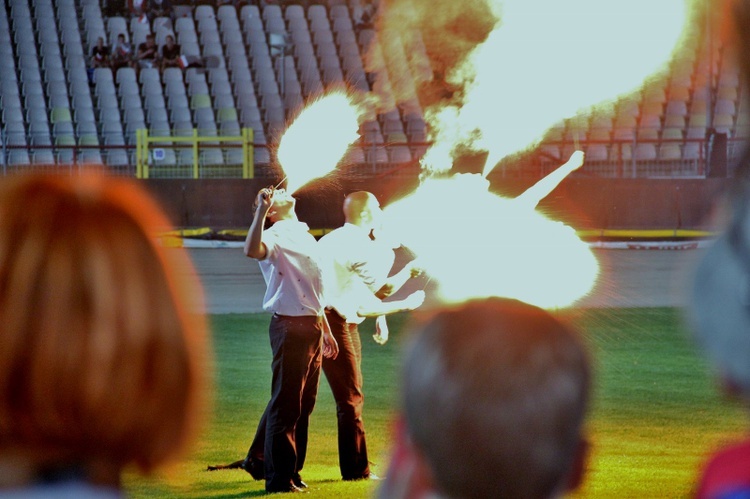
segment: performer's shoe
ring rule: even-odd
[[[242,464],[241,468],[251,475],[254,480],[262,480],[265,478],[264,467],[264,462],[261,460],[250,458],[244,460]]]
[[[308,485],[302,480],[300,475],[296,474],[292,479],[293,485],[299,488],[304,489],[308,488]]]

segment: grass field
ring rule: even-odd
[[[566,312],[567,318],[585,330],[595,364],[595,395],[588,425],[592,446],[585,486],[574,495],[580,498],[688,497],[700,462],[719,445],[744,433],[748,421],[740,407],[719,397],[707,366],[696,354],[683,329],[678,310],[664,308],[645,309],[613,309]],[[216,392],[212,419],[195,451],[166,473],[147,479],[130,474],[126,480],[126,489],[131,497],[237,498],[264,495],[264,486],[241,470],[206,471],[206,465],[233,461],[245,455],[270,391],[270,349],[267,335],[268,315],[213,315],[216,362]],[[390,320],[392,340],[383,347],[371,341],[372,324],[369,320],[362,326],[365,390],[365,418],[372,471],[383,476],[387,468],[390,424],[397,395],[398,356],[407,316],[396,316]],[[322,377],[318,401],[312,420],[308,457],[303,476],[310,487],[310,494],[320,498],[372,496],[377,482],[340,482],[337,459],[335,411],[329,388]]]

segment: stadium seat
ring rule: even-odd
[[[736,107],[734,101],[729,99],[723,98],[718,98],[715,105],[714,112],[718,115],[729,115],[733,116],[736,115]]]
[[[665,128],[675,128],[684,129],[686,126],[686,117],[682,116],[674,115],[665,115],[663,124]]]
[[[76,143],[71,129],[71,133],[60,133],[55,136],[55,141],[57,161],[59,163],[72,163],[76,155],[75,147]]]
[[[609,158],[608,147],[604,144],[591,144],[587,146],[585,153],[586,161],[607,161]],[[559,157],[559,151],[558,153],[556,157]]]
[[[664,143],[659,148],[659,155],[658,159],[665,161],[673,161],[682,159],[682,152],[680,144],[674,143]]]
[[[724,113],[722,114],[718,113],[714,115],[713,125],[715,130],[719,133],[726,133],[729,137],[733,137],[734,119],[733,115]]]
[[[148,123],[152,124],[157,123],[164,123],[168,122],[168,113],[164,107],[153,106],[147,109],[146,115]]]
[[[684,101],[675,100],[671,100],[667,102],[665,114],[670,115],[687,116],[688,112],[687,103]]]
[[[688,142],[684,145],[683,154],[683,159],[688,160],[698,160],[704,158],[704,154],[702,144],[698,142]]]

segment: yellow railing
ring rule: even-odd
[[[200,178],[199,143],[204,142],[233,142],[241,144],[242,152],[242,178],[254,178],[254,137],[252,128],[242,128],[240,136],[198,136],[198,129],[193,129],[191,136],[150,136],[147,129],[137,129],[136,134],[136,174],[137,178],[145,179],[149,178],[150,160],[150,152],[154,145],[162,145],[169,149],[176,143],[191,143],[193,148],[192,163],[193,178]]]

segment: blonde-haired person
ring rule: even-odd
[[[193,439],[204,409],[209,355],[208,330],[203,317],[190,311],[202,305],[202,298],[184,250],[162,248],[153,231],[168,229],[171,224],[151,197],[133,182],[88,172],[77,178],[38,174],[3,179],[0,183],[0,438],[0,497],[120,497],[122,470],[133,465],[146,474],[178,456]]]

